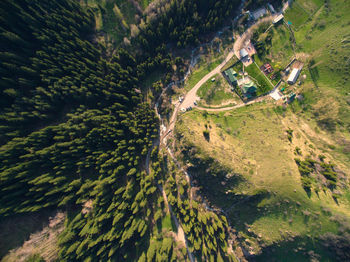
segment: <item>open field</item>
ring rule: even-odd
[[[198,104],[202,106],[221,105],[225,104],[226,105],[234,103],[240,102],[240,98],[236,94],[236,93],[231,91],[231,87],[223,77],[220,73],[215,76],[215,81],[208,80],[204,85],[203,84],[197,92],[197,94],[201,99]]]
[[[350,159],[350,151],[343,146],[350,144],[350,136],[349,132],[350,122],[350,110],[349,106],[350,98],[350,80],[349,76],[350,72],[350,50],[349,46],[350,42],[350,15],[348,11],[349,5],[349,1],[330,1],[328,6],[324,6],[313,16],[312,20],[295,33],[295,37],[298,44],[297,53],[305,54],[307,77],[306,82],[310,87],[304,90],[305,95],[307,99],[303,105],[305,115],[309,117],[315,117],[315,113],[321,109],[325,112],[332,112],[330,118],[331,122],[327,123],[327,128],[331,131],[330,135],[343,142],[337,145],[338,150],[343,152]],[[334,105],[327,108],[327,100],[332,99]],[[319,109],[318,105],[324,105]]]
[[[308,20],[313,14],[315,12],[321,7],[324,2],[320,0],[297,0],[292,2],[292,4],[288,9],[285,15],[286,22],[287,21],[292,23],[292,27],[297,30],[308,21]]]
[[[194,111],[182,115],[177,130],[183,137],[182,143],[189,143],[197,149],[197,154],[204,158],[213,158],[223,166],[228,167],[235,173],[240,174],[246,181],[237,184],[227,191],[225,196],[207,196],[211,201],[228,212],[230,221],[255,251],[270,245],[281,243],[281,249],[274,247],[283,254],[291,255],[295,251],[291,248],[282,248],[287,239],[295,239],[289,245],[294,248],[298,245],[297,238],[302,238],[307,247],[315,249],[317,253],[323,254],[323,250],[318,250],[319,246],[312,244],[314,238],[326,232],[337,232],[337,223],[329,219],[332,214],[340,214],[350,217],[349,207],[350,203],[345,190],[337,203],[333,199],[329,190],[317,194],[313,191],[309,195],[302,187],[297,166],[294,160],[296,156],[295,148],[299,147],[303,156],[325,154],[329,160],[333,161],[347,173],[349,165],[343,166],[342,161],[338,161],[336,153],[327,146],[330,142],[324,133],[316,133],[312,126],[300,119],[290,111],[284,112],[285,118],[272,104],[264,103],[253,105],[233,111],[218,113],[206,113]],[[286,131],[290,128],[295,131],[292,142],[288,140]],[[209,139],[205,138],[203,134],[206,129],[209,133]],[[330,210],[328,214],[322,210]],[[305,258],[299,261],[309,261]],[[260,240],[256,243],[257,235]]]

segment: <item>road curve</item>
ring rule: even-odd
[[[226,64],[234,55],[234,51],[230,51],[223,62],[210,72],[201,79],[186,95],[183,102],[181,103],[181,107],[186,108],[190,106],[193,106],[194,101],[198,99],[197,95],[196,94],[199,88],[206,82],[221,71],[221,70]]]

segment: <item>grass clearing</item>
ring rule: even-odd
[[[335,136],[346,141],[350,141],[350,132],[349,134],[350,120],[349,96],[350,90],[350,22],[350,13],[347,11],[349,6],[348,2],[344,0],[339,1],[331,0],[328,5],[324,5],[319,9],[308,23],[295,33],[298,48],[296,52],[308,54],[309,57],[305,67],[308,76],[306,82],[315,88],[308,88],[305,92],[308,96],[314,98],[306,105],[304,102],[304,107],[309,108],[308,112],[305,112],[306,116],[311,117],[316,104],[321,100],[326,101],[331,97],[336,101],[339,108],[337,118],[337,132],[333,132],[330,136]],[[343,149],[339,148],[340,152]],[[348,155],[348,162],[350,157]]]
[[[185,90],[188,91],[194,87],[201,79],[211,71],[217,67],[222,62],[222,58],[220,57],[221,58],[216,58],[210,62],[209,63],[206,61],[202,60],[193,72],[188,78],[185,83]]]
[[[176,231],[176,226],[175,229],[170,215],[171,214],[167,214],[167,215],[163,217],[162,224],[162,229],[167,229],[169,231]]]
[[[138,12],[134,5],[130,1],[126,0],[96,1],[98,0],[81,0],[80,2],[82,6],[86,6],[91,7],[95,15],[96,25],[96,29],[100,31],[104,31],[108,33],[112,38],[117,45],[122,42],[124,37],[129,35],[129,29],[130,25],[136,23],[135,16]]]
[[[217,74],[214,78],[216,79],[213,83],[211,79],[204,84],[203,84],[197,92],[197,95],[202,99],[198,102],[202,106],[208,106],[215,105],[230,104],[239,102],[239,98],[235,93],[231,91],[231,87],[223,77],[221,74]]]

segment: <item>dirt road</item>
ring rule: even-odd
[[[234,56],[234,52],[232,51],[230,51],[224,61],[200,80],[186,95],[181,105],[182,108],[186,108],[190,106],[193,106],[194,101],[199,99],[196,94],[199,88],[206,82],[221,71],[221,70],[230,59]]]
[[[211,108],[195,107],[200,110],[204,110],[210,112],[218,112],[231,110],[235,109],[249,105],[256,103],[261,102],[265,100],[270,98],[270,95],[265,95],[267,96],[260,97],[258,98],[245,103],[239,104],[231,107],[217,108]]]

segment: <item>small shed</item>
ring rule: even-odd
[[[288,84],[293,85],[296,81],[298,78],[300,74],[300,69],[298,68],[294,68],[288,78],[287,82]]]
[[[244,48],[240,50],[240,58],[242,59],[248,56],[249,56],[249,55],[246,49]]]

